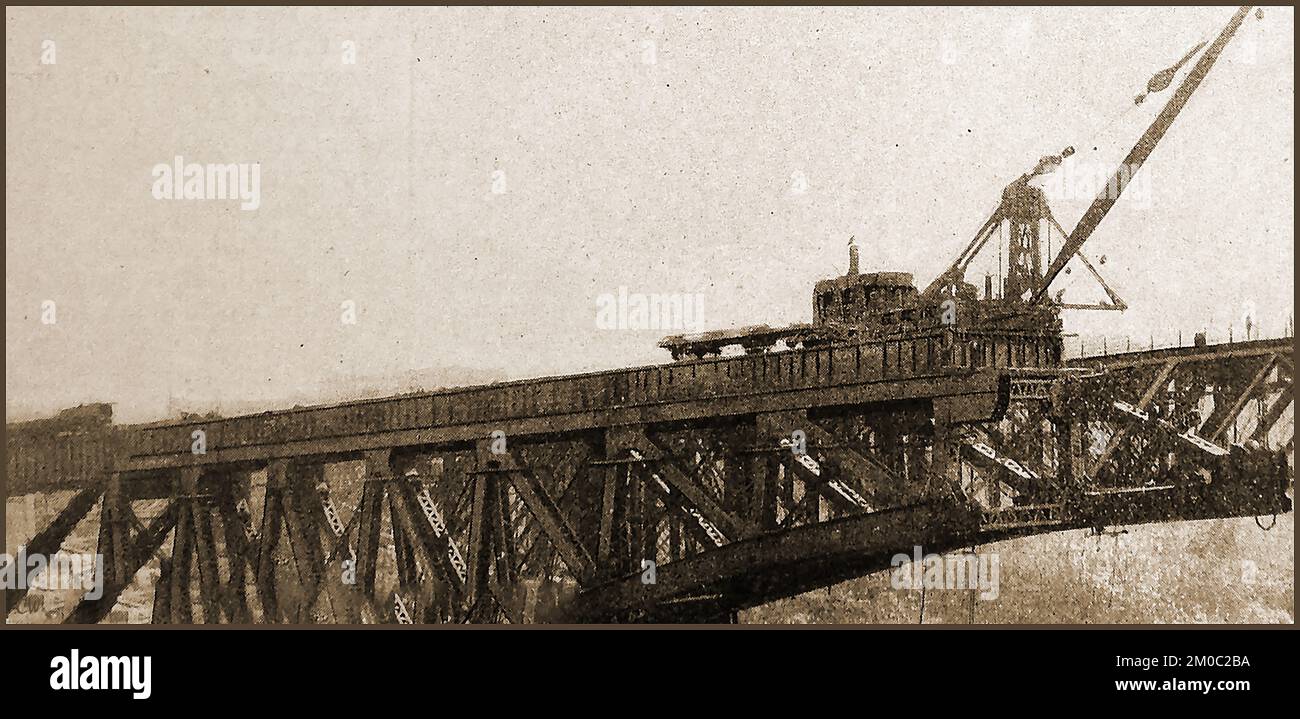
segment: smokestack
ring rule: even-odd
[[[992,275],[986,272],[985,281],[985,288],[984,293],[985,299],[993,299]]]
[[[849,243],[849,264],[848,275],[859,275],[859,250],[852,236]]]

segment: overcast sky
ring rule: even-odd
[[[1146,80],[1225,24],[1232,9],[459,9],[6,9],[6,401],[10,420],[89,401],[114,401],[120,420],[150,420],[173,409],[277,404],[370,378],[458,366],[518,377],[663,361],[655,342],[667,332],[598,329],[597,297],[616,292],[700,294],[708,328],[808,321],[814,281],[844,272],[849,234],[862,243],[863,271],[909,270],[922,286],[954,259],[996,204],[1002,188],[1046,155],[1073,145],[1076,173],[1108,168],[1124,155],[1169,94],[1133,105]],[[1143,337],[1240,326],[1250,306],[1265,334],[1281,332],[1293,310],[1293,12],[1288,7],[1249,19],[1144,168],[1145,197],[1122,198],[1086,247],[1131,310],[1066,316],[1067,331]],[[244,212],[234,200],[155,200],[152,168],[179,155],[198,163],[260,163],[260,207]],[[1052,202],[1063,225],[1071,228],[1091,197]],[[44,301],[55,302],[57,322],[42,324]],[[356,305],[356,324],[340,319],[347,301]]]

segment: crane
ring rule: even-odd
[[[1036,165],[1004,188],[999,203],[955,261],[919,293],[909,272],[860,272],[858,247],[850,240],[849,269],[845,275],[819,281],[813,289],[813,322],[773,328],[765,325],[664,337],[658,345],[670,351],[674,360],[713,356],[733,347],[749,352],[859,341],[866,339],[909,337],[956,327],[992,328],[1056,346],[1058,357],[1062,327],[1059,309],[1125,310],[1127,306],[1080,250],[1122,194],[1205,77],[1252,8],[1243,5],[1210,44],[1197,43],[1173,65],[1155,74],[1145,88],[1150,93],[1166,91],[1181,68],[1200,52],[1200,56],[1165,105],[1110,177],[1071,232],[1067,233],[1053,215],[1044,191],[1032,181],[1053,172],[1075,153],[1073,146],[1041,158]],[[1075,256],[1099,284],[1109,301],[1088,304],[1070,303],[1049,295],[1052,284]],[[991,276],[986,276],[983,299],[965,277],[969,266],[1004,228],[1007,233],[1007,277],[995,293]],[[1054,232],[1064,238],[1059,251],[1045,269],[1041,245]],[[1135,104],[1143,104],[1148,94],[1136,97]]]
[[[1167,103],[1116,169],[1072,231],[1067,234],[1052,215],[1041,190],[1028,183],[1035,178],[1050,173],[1075,152],[1070,146],[1059,154],[1042,158],[1034,169],[1005,187],[1000,203],[956,260],[931,283],[920,296],[930,298],[963,282],[967,268],[1005,223],[1010,231],[1007,253],[1007,277],[1001,293],[1005,298],[1018,299],[1028,306],[1051,306],[1068,309],[1125,309],[1126,305],[1105,282],[1092,264],[1081,252],[1082,247],[1115,203],[1159,142],[1216,61],[1251,9],[1243,5],[1234,15],[1184,78]],[[1076,255],[1098,281],[1110,299],[1108,304],[1084,305],[1049,302],[1049,291],[1053,282]],[[1041,269],[1040,220],[1066,238],[1046,270]],[[1175,74],[1205,43],[1199,43],[1174,65],[1156,74],[1148,85],[1148,90],[1154,92],[1167,88]],[[1140,105],[1147,95],[1141,95],[1134,101]]]
[[[1046,298],[1051,284],[1064,268],[1067,262],[1077,253],[1118,199],[1133,177],[1149,156],[1212,67],[1250,11],[1251,6],[1241,6],[1187,75],[1161,111],[1113,173],[1111,180],[1099,193],[1067,238],[1057,255],[1041,278],[1030,299],[1031,304],[1042,303]]]

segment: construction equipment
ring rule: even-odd
[[[1052,214],[1043,190],[1032,182],[1055,171],[1076,153],[1071,145],[1056,155],[1044,156],[1032,169],[1004,187],[999,203],[958,257],[920,293],[912,283],[912,274],[903,272],[860,273],[858,248],[851,240],[849,270],[844,276],[820,281],[815,285],[813,323],[774,328],[763,326],[666,337],[658,344],[680,360],[721,354],[728,347],[738,347],[746,353],[843,343],[873,339],[925,337],[960,326],[1006,332],[1010,337],[1047,344],[1057,349],[1050,354],[1060,362],[1061,310],[1125,310],[1127,306],[1081,249],[1132,180],[1214,64],[1251,9],[1242,6],[1208,47],[1200,42],[1177,63],[1156,74],[1147,85],[1150,93],[1168,88],[1178,71],[1199,51],[1205,49],[1155,119],[1118,166],[1072,231],[1067,233]],[[1049,294],[1054,281],[1076,256],[1109,299],[1092,303],[1066,302]],[[992,275],[985,275],[983,293],[965,277],[973,262],[997,237],[999,249],[1005,234],[1006,276],[994,284]],[[1062,238],[1059,251],[1044,270],[1044,242],[1053,231]]]

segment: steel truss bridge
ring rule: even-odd
[[[111,424],[111,412],[71,411],[53,419],[8,425],[9,495],[72,489],[72,499],[25,547],[29,554],[53,555],[80,523],[96,523],[105,590],[99,600],[81,599],[64,619],[72,624],[102,622],[126,589],[148,581],[141,569],[158,557],[160,570],[152,586],[154,623],[397,622],[727,622],[743,609],[885,569],[895,553],[939,552],[1059,530],[1209,518],[1263,516],[1291,511],[1293,339],[1289,338],[1137,352],[1062,361],[1059,347],[1032,335],[948,329],[922,337],[708,359],[254,414],[125,426]],[[22,602],[26,589],[8,589],[5,596],[10,613]]]

